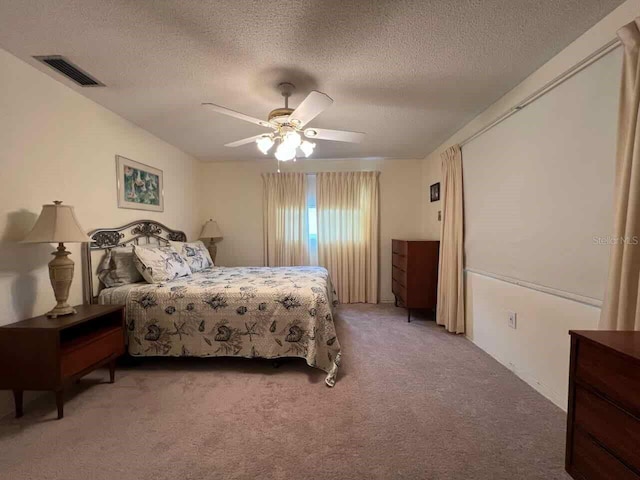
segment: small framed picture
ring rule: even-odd
[[[440,182],[433,184],[430,187],[430,201],[432,202],[439,201],[440,199]]]
[[[117,179],[118,207],[124,208],[163,212],[164,208],[163,177],[162,170],[116,155]]]

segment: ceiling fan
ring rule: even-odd
[[[304,128],[307,124],[331,105],[333,101],[328,95],[314,90],[300,103],[296,109],[289,108],[288,101],[296,86],[288,82],[284,82],[277,85],[286,102],[284,108],[276,108],[270,112],[266,121],[211,103],[203,103],[202,105],[210,108],[214,111],[268,128],[273,129],[271,133],[257,135],[226,144],[225,147],[236,147],[255,142],[259,150],[266,155],[276,143],[275,158],[279,161],[295,161],[299,149],[308,158],[313,152],[316,144],[302,138],[347,142],[360,143],[364,137],[364,133],[348,131],[314,128]]]

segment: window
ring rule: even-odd
[[[308,240],[309,262],[310,265],[318,265],[318,237],[317,232],[318,230],[316,200],[316,174],[307,174],[307,224]]]

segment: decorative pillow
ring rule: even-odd
[[[209,252],[202,241],[190,242],[180,242],[170,241],[170,245],[173,246],[189,266],[192,272],[198,272],[211,267],[214,265]]]
[[[107,250],[105,255],[98,268],[97,274],[99,279],[107,288],[125,285],[142,281],[143,277],[137,269],[134,260],[133,248],[130,245],[125,247],[118,247]]]
[[[191,275],[191,270],[184,260],[172,246],[143,245],[139,246],[134,246],[134,261],[137,268],[144,278],[149,283],[160,283],[172,280],[179,277]]]

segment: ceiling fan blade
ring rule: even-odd
[[[226,147],[236,147],[251,143],[262,137],[264,135],[260,134],[262,135],[258,135],[246,138],[233,142],[223,145]]]
[[[307,128],[304,132],[304,134],[307,138],[356,143],[360,143],[364,138],[366,134],[359,132],[346,131],[326,129],[316,128]]]
[[[326,94],[316,91],[312,91],[298,106],[290,115],[290,122],[295,124],[298,128],[302,127],[321,113],[333,103],[333,100]]]
[[[211,103],[202,103],[202,105],[207,107],[216,112],[236,118],[268,128],[274,128],[269,122],[255,118],[233,110]]]

